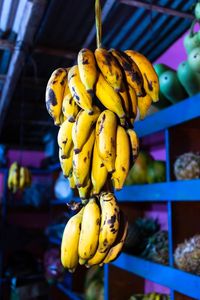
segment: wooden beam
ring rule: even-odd
[[[190,19],[194,19],[194,17],[192,14],[181,12],[180,11],[165,7],[156,5],[150,3],[142,2],[144,1],[128,0],[119,0],[119,2],[123,4],[128,4],[126,5],[142,8],[144,8],[148,10],[153,10],[163,14],[167,14],[172,16],[176,16],[182,18]]]
[[[31,1],[27,0],[25,7],[25,12],[21,21],[20,28],[17,36],[16,43],[20,47],[15,47],[10,62],[5,83],[3,87],[0,104],[0,133],[1,133],[3,126],[4,121],[7,115],[7,112],[13,95],[15,90],[16,85],[18,81],[25,62],[26,57],[29,47],[32,45],[34,37],[39,25],[43,15],[46,5],[46,0],[37,0]]]
[[[113,6],[116,2],[116,0],[107,0],[104,5],[102,11],[102,25],[106,19],[106,18],[111,10]],[[86,48],[90,46],[91,43],[95,37],[96,33],[96,27],[94,24],[86,39],[84,43],[83,44],[82,48]]]

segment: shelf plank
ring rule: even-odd
[[[151,202],[162,201],[164,202],[169,201],[200,201],[200,179],[193,179],[195,180],[190,180],[178,181],[159,183],[139,185],[125,186],[121,191],[115,192],[116,197],[119,202],[134,202],[147,201]]]
[[[173,105],[147,117],[143,121],[139,121],[135,123],[134,128],[137,133],[139,137],[143,137],[147,135],[152,134],[171,127],[193,119],[199,117],[200,117],[200,94],[198,94],[194,96]]]
[[[50,237],[49,240],[50,243],[60,246],[61,244],[61,239],[52,237]]]
[[[151,262],[137,257],[122,253],[116,261],[112,262],[112,266],[113,265],[120,268],[135,274],[146,279],[153,281],[161,285],[165,286],[188,296],[193,297],[196,299],[200,299],[200,277],[189,273],[184,272],[180,270],[166,266]]]
[[[77,294],[64,286],[64,285],[60,283],[56,285],[58,289],[64,293],[64,294],[72,300],[83,300],[83,297]]]

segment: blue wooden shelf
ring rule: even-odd
[[[180,124],[198,117],[200,117],[200,94],[197,94],[197,95],[182,101],[176,104],[172,105],[168,108],[166,108],[147,117],[143,121],[139,121],[135,123],[134,128],[137,133],[139,137],[141,137],[158,132],[176,125]]]
[[[50,237],[49,240],[50,243],[60,246],[61,244],[61,239],[52,237]]]
[[[168,201],[200,201],[200,179],[196,179],[192,180],[177,181],[160,183],[151,184],[124,186],[122,190],[114,193],[119,201],[122,202],[132,201],[130,202],[135,202],[154,201],[152,202],[161,201],[165,202]]]
[[[162,265],[145,260],[137,257],[122,253],[117,260],[112,263],[112,265],[120,268],[144,278],[155,282],[159,284],[186,295],[192,297],[196,299],[200,299],[200,276],[198,276],[188,273],[182,271],[171,267]]]
[[[64,293],[64,294],[72,300],[82,300],[84,299],[83,296],[80,295],[65,287],[63,284],[60,283],[56,285],[58,289]]]

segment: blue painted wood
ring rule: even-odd
[[[162,265],[155,263],[136,257],[126,254],[122,253],[116,261],[112,262],[112,266],[113,265],[147,279],[155,282],[159,284],[181,293],[187,295],[196,299],[200,299],[200,276],[196,276],[171,267]]]
[[[79,295],[71,290],[65,287],[63,284],[60,283],[56,285],[59,290],[60,290],[68,297],[72,300],[82,300],[85,298],[83,297],[80,295]]]
[[[104,300],[109,300],[109,266],[110,265],[106,264],[104,266]]]
[[[177,125],[195,118],[200,117],[200,94],[197,94],[197,95],[182,101],[169,107],[162,110],[152,115],[148,116],[145,120],[136,122],[134,127],[139,137],[141,137],[158,132],[167,128]]]
[[[50,243],[60,246],[61,244],[61,239],[52,237],[50,237],[49,240]]]
[[[115,192],[115,196],[116,196],[119,202],[139,202],[148,201],[153,202],[160,201],[164,202],[169,201],[199,201],[200,197],[200,179],[195,179],[193,180],[177,181],[161,183],[149,184],[139,185],[125,186],[121,191]]]

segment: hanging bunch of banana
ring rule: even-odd
[[[101,222],[99,226],[88,225],[89,230],[95,230],[96,243],[91,237],[93,253],[81,252],[83,239],[88,246],[87,235],[83,234],[85,226],[84,215],[88,216],[87,223],[94,218],[93,214],[87,212],[96,207],[96,215],[100,214],[100,219],[104,221],[104,216],[109,215],[112,209],[109,204],[103,201],[103,191],[108,191],[107,182],[116,190],[122,189],[126,178],[138,155],[139,149],[139,143],[137,135],[133,128],[137,112],[142,120],[147,114],[152,102],[158,101],[159,89],[159,83],[157,75],[151,63],[144,55],[132,50],[121,51],[114,49],[106,49],[101,46],[101,12],[99,0],[96,0],[95,6],[96,12],[97,42],[97,49],[93,52],[88,49],[80,49],[77,58],[77,64],[69,68],[59,68],[53,72],[48,82],[46,90],[46,106],[56,125],[60,126],[58,134],[59,158],[64,176],[69,178],[70,188],[77,188],[83,203],[88,203],[82,210],[69,221],[63,234],[62,251],[62,257],[63,265],[73,271],[78,262],[88,265],[109,262],[109,256],[114,257],[115,250],[111,250],[113,245],[117,250],[122,246],[114,246],[115,239],[107,245],[102,246],[102,240],[107,241],[107,237],[102,237],[105,224]],[[75,246],[68,252],[65,247],[68,242],[73,240],[72,235],[76,235],[74,242]],[[120,229],[120,218],[115,214],[120,212],[115,202],[116,212],[109,218],[118,220],[118,225]],[[117,236],[118,230],[113,227],[109,232],[112,237]],[[99,198],[101,204],[97,203]],[[127,225],[122,225],[124,229]],[[71,250],[77,248],[77,251]],[[80,242],[78,238],[80,234]]]
[[[9,169],[8,180],[8,189],[12,192],[14,193],[18,191],[19,190],[23,191],[23,190],[31,185],[31,174],[28,168],[21,166],[16,161],[12,163]]]

